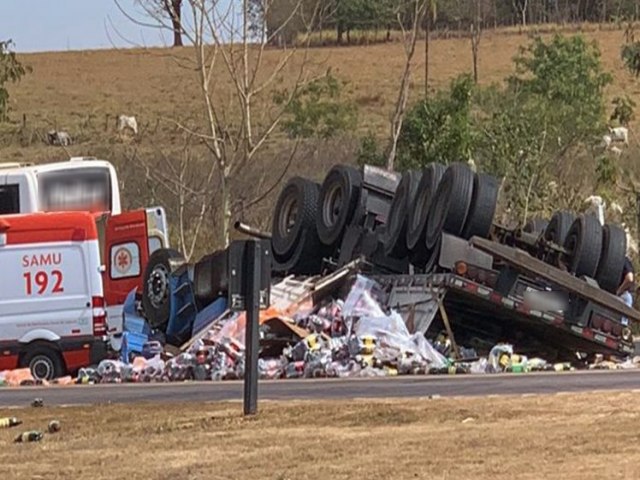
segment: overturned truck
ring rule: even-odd
[[[360,271],[374,277],[385,289],[387,305],[400,311],[410,329],[431,336],[444,329],[457,341],[484,353],[499,341],[513,343],[521,352],[543,355],[548,359],[569,360],[598,353],[625,356],[634,352],[630,322],[640,320],[640,315],[615,296],[626,254],[626,235],[618,225],[601,225],[595,216],[558,211],[548,220],[538,219],[512,229],[494,222],[500,183],[494,176],[472,171],[466,163],[456,163],[446,166],[434,163],[419,171],[410,171],[400,174],[368,166],[357,168],[340,164],[329,171],[322,185],[298,176],[287,181],[276,203],[271,233],[259,232],[245,225],[235,224],[240,231],[270,240],[271,274],[276,278],[325,275],[358,259]],[[226,294],[228,287],[226,252],[217,252],[188,267],[175,253],[163,253],[150,260],[142,301],[147,319],[158,329],[182,323],[175,320],[184,309],[202,310]],[[191,301],[179,301],[179,291],[190,291]],[[177,335],[173,342],[185,341],[184,335]],[[178,331],[190,332],[189,325]]]

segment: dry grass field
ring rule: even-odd
[[[240,403],[78,407],[0,410],[0,416],[13,415],[23,418],[25,428],[44,428],[53,417],[61,421],[62,431],[36,444],[12,444],[17,428],[0,430],[2,478],[119,480],[124,479],[277,479],[452,479],[492,480],[498,478],[537,479],[631,479],[640,477],[640,451],[637,428],[640,417],[640,399],[636,393],[590,393],[575,395],[481,398],[451,398],[379,401],[357,400],[336,402],[262,403],[260,414],[256,418],[242,419]]]
[[[19,85],[11,87],[12,124],[0,126],[0,161],[41,161],[66,158],[66,151],[43,143],[44,132],[53,128],[68,131],[77,142],[67,150],[72,155],[92,155],[111,160],[118,167],[123,187],[125,208],[161,203],[171,210],[167,193],[144,180],[144,170],[140,168],[140,160],[152,164],[165,156],[171,161],[181,155],[184,139],[172,119],[187,121],[203,116],[201,99],[193,71],[181,67],[176,59],[188,59],[193,53],[189,46],[182,49],[143,49],[25,54],[19,58],[34,69]],[[335,76],[347,82],[344,92],[359,108],[358,130],[357,134],[326,141],[311,141],[301,146],[287,175],[301,174],[321,181],[331,164],[353,162],[358,143],[357,137],[369,131],[384,139],[389,133],[389,123],[404,62],[403,46],[397,42],[364,46],[312,48],[309,52],[310,71],[318,72],[330,68]],[[512,72],[512,59],[519,47],[528,43],[528,34],[513,30],[485,31],[480,44],[480,83],[485,84],[499,82]],[[640,105],[640,80],[633,78],[624,68],[620,58],[620,49],[624,39],[623,31],[609,26],[601,28],[587,24],[584,34],[599,44],[605,69],[613,74],[614,82],[607,91],[608,98],[627,93]],[[280,135],[267,144],[266,148],[233,187],[236,192],[245,192],[248,201],[277,181],[289,155],[291,144]],[[471,70],[470,39],[462,38],[434,39],[431,48],[431,89],[444,88],[457,75]],[[115,117],[120,114],[136,115],[142,131],[137,139],[121,138],[116,133]],[[248,220],[263,228],[268,228],[272,203],[280,189],[276,188],[264,201],[250,209]],[[424,74],[424,42],[417,49],[412,87],[414,101],[422,95]],[[631,145],[621,159],[625,167],[634,166],[639,137],[635,133],[638,123],[631,124]],[[296,72],[302,57],[300,52],[276,84],[285,88]],[[233,93],[228,79],[222,73],[216,83],[220,101],[226,101]],[[282,56],[282,50],[267,50],[264,61],[268,72]],[[203,156],[207,153],[201,148],[196,154]]]
[[[193,71],[181,68],[173,57],[190,57],[193,53],[188,46],[182,49],[114,50],[26,54],[19,57],[34,70],[19,85],[11,88],[14,119],[19,120],[25,113],[28,119],[39,124],[49,122],[74,132],[89,124],[99,130],[104,128],[105,114],[116,115],[122,113],[136,114],[143,123],[153,126],[158,119],[188,117],[190,112],[199,113],[201,109],[200,97],[194,82]],[[308,56],[315,70],[330,68],[337,77],[348,82],[347,93],[360,107],[360,129],[375,128],[384,134],[395,98],[404,62],[403,46],[398,42],[365,46],[312,48]],[[480,81],[484,84],[500,81],[512,71],[512,59],[519,47],[528,41],[527,34],[486,31],[480,45]],[[584,32],[585,36],[596,41],[600,47],[604,67],[613,74],[615,80],[608,92],[611,97],[625,93],[640,102],[640,83],[625,70],[620,59],[620,48],[623,42],[623,31],[609,28],[601,30],[591,28]],[[431,79],[433,88],[442,88],[457,75],[471,70],[470,40],[465,38],[434,39],[431,49]],[[416,95],[422,93],[424,74],[424,47],[418,45],[413,86]],[[282,57],[282,51],[273,48],[265,55],[265,64],[268,70]],[[229,83],[222,79],[218,87],[223,95],[231,94]],[[285,85],[295,71],[293,67],[281,77]],[[108,125],[112,131],[115,127],[115,121]]]

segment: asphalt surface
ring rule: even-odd
[[[611,390],[631,390],[640,389],[640,370],[600,371],[488,375],[428,376],[414,377],[294,380],[264,381],[259,383],[259,398],[263,400],[298,400],[366,398],[415,398],[435,396],[472,396],[538,394]],[[236,381],[222,382],[207,382],[155,384],[87,385],[82,386],[5,388],[0,390],[0,407],[16,407],[29,405],[34,398],[42,398],[46,405],[85,405],[110,403],[231,401],[242,399],[243,383]]]

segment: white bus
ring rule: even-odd
[[[40,164],[0,163],[0,215],[40,212],[69,211],[108,212],[114,215],[121,214],[120,193],[116,171],[109,162],[91,157],[74,157],[68,161]]]

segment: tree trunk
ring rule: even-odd
[[[231,194],[229,182],[230,179],[228,174],[224,171],[226,167],[223,167],[223,171],[221,175],[221,183],[220,187],[222,208],[222,227],[220,230],[220,240],[224,248],[227,248],[230,242],[231,209]]]
[[[340,46],[343,42],[344,29],[341,22],[338,22],[337,27],[337,42]]]
[[[472,54],[473,68],[473,76],[475,84],[479,83],[478,82],[478,54],[480,35],[479,28],[476,24],[472,24],[471,39]]]
[[[430,18],[426,18],[425,27],[425,84],[424,82],[425,90],[425,98],[427,98],[429,94],[428,86],[429,84],[429,63],[430,43],[431,23]],[[429,17],[428,13],[426,17]]]
[[[183,46],[182,33],[181,16],[181,12],[182,0],[165,0],[165,8],[171,20],[172,25],[173,37],[173,47],[179,47]]]

